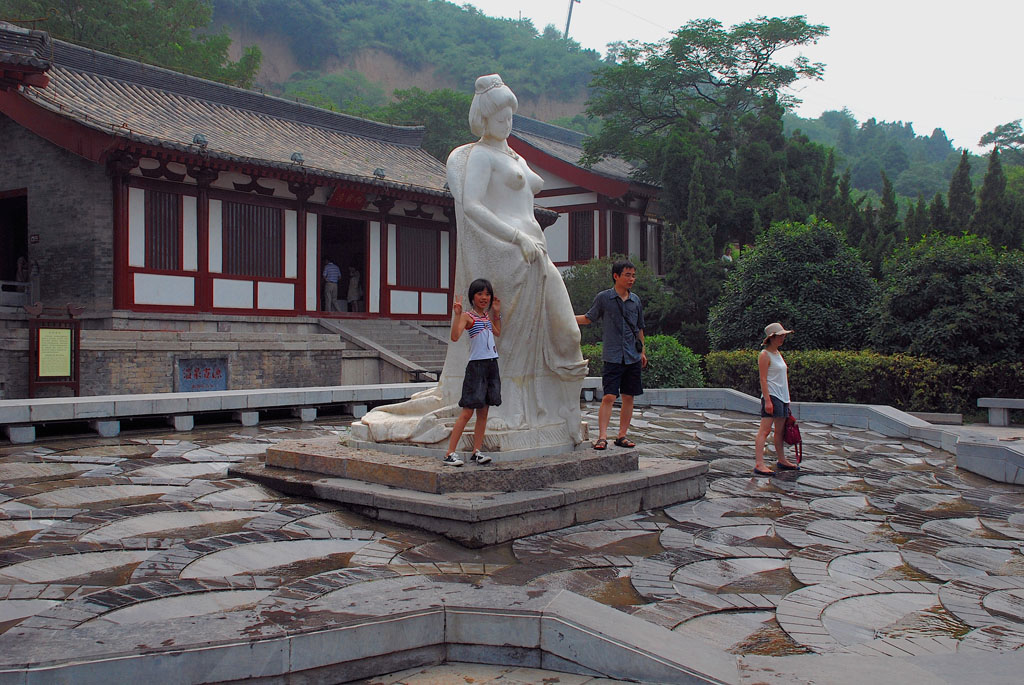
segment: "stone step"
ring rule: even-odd
[[[596,520],[609,519],[640,511],[656,509],[701,497],[706,492],[708,463],[675,459],[638,459],[635,449],[590,456],[586,450],[509,461],[500,459],[501,453],[489,454],[496,459],[489,465],[454,468],[443,464],[439,456],[401,455],[340,445],[336,437],[301,441],[285,441],[267,450],[267,463],[246,463],[229,466],[228,475],[245,477],[288,494],[334,501],[370,517],[414,526],[443,535],[472,549]]]

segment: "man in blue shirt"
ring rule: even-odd
[[[339,304],[337,299],[338,291],[338,285],[341,275],[340,269],[330,258],[325,258],[322,276],[324,280],[323,291],[323,310],[329,312],[339,311]]]
[[[603,291],[597,295],[591,308],[586,314],[575,316],[579,326],[599,321],[603,322],[603,396],[599,414],[599,438],[593,445],[594,449],[602,450],[607,448],[607,432],[615,398],[622,394],[619,431],[614,445],[631,448],[636,445],[626,437],[630,425],[635,396],[643,393],[641,370],[647,366],[647,358],[644,343],[644,324],[642,304],[638,296],[630,292],[636,280],[636,267],[629,261],[619,260],[612,267],[613,288]]]

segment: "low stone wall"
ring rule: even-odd
[[[352,349],[335,334],[290,335],[271,333],[200,333],[172,331],[83,330],[80,363],[81,396],[178,392],[175,381],[179,363],[192,359],[223,359],[227,369],[227,390],[395,383],[414,381],[409,374],[382,360],[376,351]],[[0,381],[4,399],[28,398],[29,344],[27,329],[0,329]],[[39,397],[70,396],[70,390],[60,387],[40,388]]]

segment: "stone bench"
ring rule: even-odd
[[[978,408],[988,408],[988,421],[991,426],[1009,426],[1009,411],[1012,409],[1024,409],[1024,399],[1004,398],[978,398],[977,403]]]
[[[245,426],[257,425],[260,410],[288,408],[303,421],[314,421],[319,407],[338,404],[358,419],[365,414],[369,403],[391,402],[407,399],[417,392],[432,387],[433,383],[400,383],[300,388],[260,389],[50,398],[0,400],[0,425],[12,443],[29,443],[35,440],[36,425],[57,422],[85,421],[104,438],[119,435],[121,419],[164,416],[178,432],[193,429],[195,414],[230,411]]]

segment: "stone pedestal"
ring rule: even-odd
[[[312,440],[283,442],[267,450],[266,464],[240,464],[229,467],[229,474],[246,477],[289,494],[336,501],[365,516],[431,530],[470,547],[480,547],[595,520],[608,519],[702,497],[706,489],[707,463],[673,459],[639,458],[635,450],[611,448],[603,452],[584,450],[557,455],[497,461],[480,467],[471,463],[459,468],[443,465],[440,453],[434,456],[389,453],[341,443],[334,437]]]

